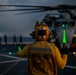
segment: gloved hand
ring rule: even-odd
[[[69,49],[67,48],[62,48],[61,51],[62,54],[67,54],[71,53]]]
[[[61,54],[69,54],[70,52],[69,47],[68,49],[66,45],[65,47],[60,49]]]

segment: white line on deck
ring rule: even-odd
[[[15,60],[5,61],[1,61],[0,64],[5,64],[14,62],[21,61],[26,61],[22,59],[23,60]]]
[[[1,54],[0,52],[0,56],[8,57],[9,58],[13,58],[21,60],[19,59],[23,60],[21,59],[27,60],[27,59],[14,56],[7,55],[5,54]]]
[[[74,66],[66,65],[67,68],[76,69],[76,66]]]
[[[0,62],[0,64],[3,63],[5,63],[16,62],[20,60],[21,61],[25,61],[23,60],[27,61],[27,58],[21,58],[13,56],[2,54],[0,52],[0,56],[9,57],[10,58],[14,58],[18,60],[16,60],[4,61]],[[76,69],[76,67],[74,66],[66,65],[66,68],[69,68]]]

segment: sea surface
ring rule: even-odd
[[[31,37],[22,37],[22,41],[25,42],[31,42],[36,41]],[[12,37],[7,37],[7,42],[13,42],[14,40],[14,38]],[[1,37],[0,42],[4,42],[5,40],[5,38],[3,37]],[[20,41],[20,37],[16,37],[16,41],[19,42]]]

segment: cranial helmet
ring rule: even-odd
[[[49,37],[49,29],[47,25],[41,22],[42,23],[37,23],[35,27],[35,36],[36,40],[43,41],[47,40]]]

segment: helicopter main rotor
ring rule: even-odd
[[[43,10],[43,12],[47,11],[60,10],[69,10],[67,9],[71,10],[75,10],[76,8],[76,6],[75,5],[71,5],[65,4],[54,6],[40,6],[28,5],[14,5],[10,4],[12,5],[8,4],[10,5],[0,4],[0,7],[17,7],[17,9],[11,9],[7,10],[9,9],[1,10],[0,11],[1,12],[14,11],[36,11],[34,12],[38,11],[42,12]]]

